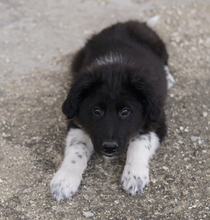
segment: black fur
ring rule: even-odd
[[[166,80],[164,65],[167,65],[168,55],[164,44],[157,34],[144,23],[140,23],[136,21],[130,21],[125,23],[119,23],[103,30],[102,32],[93,36],[86,44],[75,56],[72,64],[73,82],[67,97],[62,107],[63,112],[71,122],[69,128],[77,126],[82,128],[90,137],[97,153],[107,155],[102,146],[104,142],[117,143],[117,150],[108,156],[120,155],[126,148],[130,140],[137,135],[151,131],[155,131],[162,142],[166,132],[164,105],[167,91]],[[108,61],[103,57],[111,57],[113,58],[113,62]],[[125,116],[125,114],[129,109],[129,114]]]

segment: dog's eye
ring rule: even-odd
[[[130,113],[130,112],[129,108],[124,108],[121,112],[121,117],[123,117],[123,118],[128,116]]]
[[[93,114],[97,116],[101,116],[102,115],[102,111],[99,107],[95,107],[93,110]]]

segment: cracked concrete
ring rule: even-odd
[[[129,220],[174,219],[210,219],[210,134],[209,130],[210,120],[210,27],[210,1],[198,0],[169,1],[163,0],[113,0],[87,0],[71,1],[63,0],[59,1],[53,0],[34,1],[30,0],[1,0],[0,5],[0,27],[1,31],[0,64],[1,68],[0,81],[0,113],[1,117],[0,154],[0,219],[117,219]],[[89,163],[80,188],[77,194],[70,200],[58,202],[52,198],[49,188],[49,182],[62,161],[66,131],[65,118],[62,114],[60,108],[66,94],[69,83],[68,67],[73,53],[82,46],[87,38],[105,27],[118,21],[125,21],[130,19],[145,20],[157,14],[162,16],[156,30],[166,43],[170,57],[169,68],[176,81],[175,86],[169,91],[167,105],[168,135],[163,144],[151,161],[150,184],[143,194],[135,196],[128,195],[121,189],[119,181],[125,160],[125,155],[111,160],[106,160],[101,156],[94,154]]]

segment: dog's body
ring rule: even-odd
[[[133,195],[142,192],[144,188],[149,182],[149,170],[148,166],[149,160],[156,150],[166,134],[166,127],[165,120],[164,105],[167,93],[167,80],[169,88],[173,83],[173,79],[168,70],[167,65],[168,57],[165,46],[157,34],[148,27],[146,23],[141,23],[134,21],[130,21],[125,23],[119,23],[103,30],[101,33],[93,36],[79,52],[75,56],[72,64],[73,82],[67,98],[64,103],[62,109],[64,113],[70,121],[66,144],[66,148],[64,160],[60,168],[55,175],[51,182],[51,190],[53,195],[57,200],[66,199],[72,196],[77,191],[81,181],[83,172],[94,149],[98,153],[110,157],[122,154],[128,147],[126,164],[121,179],[122,186],[125,191]]]

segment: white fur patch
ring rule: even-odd
[[[167,88],[169,89],[174,85],[175,81],[169,70],[168,66],[165,65],[164,68],[166,74],[167,84]]]
[[[96,59],[96,63],[99,65],[103,65],[115,63],[121,63],[125,62],[125,58],[122,55],[118,54],[110,53],[102,57],[100,57]]]
[[[149,183],[149,160],[154,154],[156,150],[159,146],[160,145],[158,136],[154,132],[150,132],[150,133],[136,137],[135,139],[131,141],[129,147],[128,146],[127,158],[123,173],[121,179],[122,186],[124,190],[132,195],[134,195],[143,192],[143,190]]]
[[[93,151],[93,146],[91,141],[89,137],[80,129],[70,129],[67,136],[66,141],[66,146],[64,159],[59,169],[51,181],[50,185],[52,194],[56,199],[58,201],[72,197],[77,191],[79,187],[80,183],[82,179],[82,172],[86,169],[87,163]]]
[[[151,17],[151,18],[147,20],[146,25],[151,28],[155,27],[155,26],[159,20],[161,18],[159,17],[161,16],[157,15],[153,17]]]

